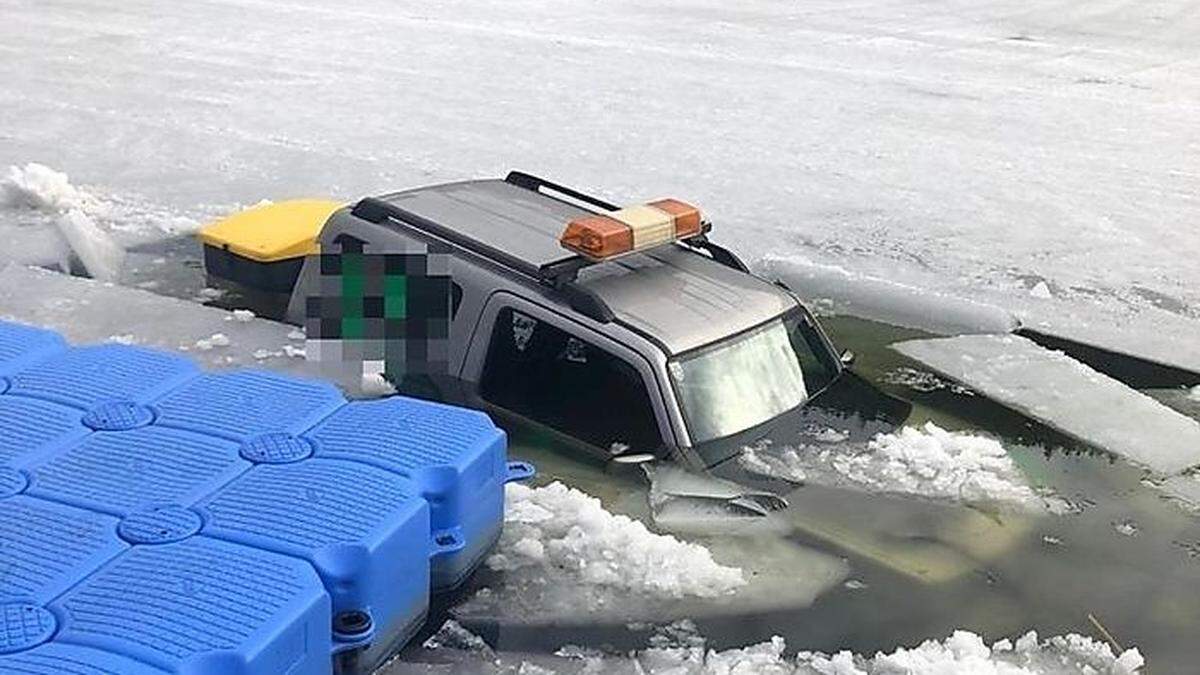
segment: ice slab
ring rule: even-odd
[[[880,278],[852,272],[836,266],[815,263],[796,257],[767,256],[759,263],[760,271],[768,278],[782,280],[801,297],[832,313],[844,314],[943,335],[970,333],[1008,333],[1020,325],[1012,314],[997,306]]]
[[[1026,414],[1066,434],[1163,474],[1174,474],[1200,463],[1200,424],[1153,399],[1058,352],[1048,350],[1018,336],[974,335],[939,339],[907,341],[892,346],[895,350],[989,397]]]
[[[0,270],[0,318],[55,329],[73,342],[111,342],[130,343],[186,353],[207,368],[223,368],[253,365],[291,373],[317,376],[326,374],[302,358],[288,356],[283,347],[304,344],[288,336],[295,327],[263,319],[235,320],[231,312],[141,290],[10,263]],[[212,340],[216,334],[223,339]]]

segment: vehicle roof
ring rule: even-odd
[[[669,245],[587,267],[580,272],[578,283],[600,296],[621,322],[654,338],[673,355],[703,346],[770,319],[796,304],[788,293],[756,277],[725,266],[701,254],[673,245]],[[384,195],[382,199],[537,267],[576,257],[561,246],[558,239],[569,220],[594,213],[576,205],[500,180],[478,180],[425,187]]]
[[[574,257],[573,253],[560,246],[559,238],[568,221],[592,213],[580,207],[498,179],[458,182],[406,190],[380,197],[385,201],[456,231],[477,241],[538,267]]]

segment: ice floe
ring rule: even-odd
[[[794,481],[853,487],[874,492],[917,495],[926,498],[966,503],[984,503],[1039,509],[1046,507],[1051,499],[1032,488],[1001,442],[992,438],[971,433],[946,431],[930,421],[920,428],[905,427],[893,433],[879,434],[866,443],[831,443],[779,447],[763,444],[746,448],[738,460],[745,469],[759,474]]]
[[[995,400],[1023,412],[1068,435],[1166,475],[1200,464],[1200,423],[1119,382],[1061,353],[1045,349],[1026,339],[1010,335],[967,335],[952,338],[906,341],[893,346],[897,351]]]

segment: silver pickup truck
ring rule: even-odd
[[[288,295],[286,318],[296,324],[312,323],[311,299],[323,294],[322,254],[340,250],[403,252],[442,252],[450,281],[443,372],[409,383],[389,372],[402,390],[486,410],[502,424],[532,426],[599,459],[628,463],[669,458],[697,468],[711,468],[737,455],[741,448],[766,438],[795,443],[808,431],[833,427],[860,438],[898,425],[909,414],[908,404],[880,393],[848,369],[853,354],[838,351],[813,315],[791,290],[753,275],[735,254],[709,240],[711,225],[694,206],[675,200],[662,200],[625,208],[524,173],[512,172],[503,180],[478,180],[423,187],[365,199],[353,205],[277,203],[202,232],[209,276]],[[273,230],[271,245],[251,245],[276,220],[288,221]],[[287,241],[278,241],[279,232],[292,233]]]

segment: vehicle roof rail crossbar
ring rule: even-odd
[[[605,211],[617,211],[620,207],[616,205],[566,186],[561,185],[530,174],[518,171],[510,171],[504,182],[535,192],[546,190],[558,193],[583,203],[599,208]]]
[[[381,224],[388,220],[435,237],[536,279],[544,279],[541,269],[526,261],[429,219],[402,208],[383,199],[368,197],[360,200],[353,208],[351,214],[375,224]]]
[[[558,288],[571,308],[600,323],[612,323],[616,317],[615,313],[600,296],[590,289],[575,283],[566,283]]]
[[[573,309],[601,323],[610,323],[615,317],[615,313],[600,297],[591,290],[573,283],[578,270],[592,263],[584,258],[576,256],[550,265],[538,267],[513,256],[379,198],[368,197],[361,200],[354,206],[351,212],[355,216],[376,224],[381,224],[390,221],[438,238],[545,283],[558,291]]]
[[[700,236],[684,241],[688,248],[708,253],[715,262],[744,273],[750,273],[749,267],[732,251],[708,240],[706,236]]]

